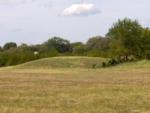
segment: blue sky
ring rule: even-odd
[[[86,41],[89,37],[93,36],[100,35],[104,36],[113,23],[116,22],[119,18],[123,18],[127,17],[133,19],[137,19],[142,25],[146,27],[150,27],[150,17],[149,13],[150,9],[150,0],[0,0],[0,46],[7,42],[14,41],[19,44],[23,43],[34,44],[41,43],[45,41],[49,38],[53,36],[59,36],[72,41],[72,42],[77,41]]]

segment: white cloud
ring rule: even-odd
[[[94,4],[87,3],[84,3],[80,4],[74,4],[69,7],[65,9],[64,10],[62,13],[62,15],[67,16],[73,16],[71,15],[80,16],[85,16],[92,15],[100,13],[100,11],[96,8]]]

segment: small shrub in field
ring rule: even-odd
[[[107,67],[107,63],[106,62],[102,62],[102,67]]]
[[[92,67],[93,69],[96,68],[96,64],[93,64]]]
[[[109,60],[109,62],[108,62],[110,66],[113,65],[119,64],[118,63],[118,61],[117,60],[113,58],[114,59]]]

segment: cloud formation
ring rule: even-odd
[[[65,9],[64,10],[62,13],[62,15],[67,16],[85,16],[92,15],[100,13],[100,11],[96,8],[94,4],[88,3],[84,3],[80,4],[74,4]]]

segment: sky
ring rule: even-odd
[[[43,42],[47,40],[51,37],[56,36],[62,37],[71,41],[71,42],[80,41],[85,42],[89,37],[100,35],[104,37],[108,30],[112,25],[115,22],[119,19],[127,18],[136,19],[140,22],[139,23],[146,27],[150,27],[150,17],[149,13],[150,9],[150,0],[0,0],[0,45],[4,45],[6,42],[10,42],[12,41],[18,44],[24,43],[31,44],[38,44]]]

